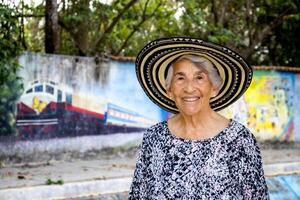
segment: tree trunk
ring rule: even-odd
[[[57,53],[59,52],[60,44],[60,34],[58,22],[57,2],[57,0],[46,0],[45,15],[45,52],[48,53]]]

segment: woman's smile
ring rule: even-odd
[[[196,96],[189,96],[185,97],[182,97],[182,99],[184,102],[188,102],[188,103],[192,102],[192,103],[197,101],[200,100],[200,97]]]

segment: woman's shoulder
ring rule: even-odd
[[[232,126],[231,129],[236,134],[235,141],[236,139],[235,144],[238,144],[244,148],[242,149],[259,149],[258,146],[257,140],[255,136],[252,132],[251,130],[241,123],[237,121],[233,120]]]
[[[245,139],[256,140],[256,139],[252,131],[247,127],[241,123],[237,121],[234,122],[236,122],[236,126],[240,128],[240,135],[239,133],[240,137],[241,137]]]
[[[163,122],[159,122],[151,126],[144,131],[144,137],[145,139],[150,138],[159,137],[157,136],[162,136],[167,130],[167,126],[166,121],[161,121]]]
[[[149,132],[154,131],[163,130],[165,128],[166,122],[167,121],[161,121],[163,122],[159,122],[149,127],[146,131],[151,131]]]
[[[233,119],[232,118],[230,124],[228,128],[230,132],[234,133],[238,136],[243,138],[244,137],[252,137],[253,135],[252,133],[245,125],[238,121]]]

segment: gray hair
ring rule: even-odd
[[[214,65],[207,59],[205,57],[193,55],[183,55],[173,63],[172,64],[168,70],[167,76],[166,79],[166,89],[169,90],[171,85],[171,83],[173,76],[173,65],[182,60],[188,60],[190,61],[199,68],[206,70],[208,74],[208,76],[212,83],[214,87],[215,87],[219,90],[223,82],[222,78],[220,76],[218,71]]]

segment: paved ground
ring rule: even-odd
[[[103,199],[107,200],[118,199],[126,199],[127,192],[129,187],[135,166],[136,148],[133,148],[125,152],[120,151],[105,155],[101,154],[86,158],[82,160],[75,159],[66,161],[54,161],[35,163],[30,163],[16,164],[8,166],[2,166],[0,169],[0,200],[19,199],[78,199],[82,200],[93,199]],[[281,145],[271,144],[273,145],[261,145],[264,167],[272,199],[299,199],[300,189],[300,145],[281,144]]]
[[[270,199],[273,200],[299,200],[300,198],[300,174],[292,174],[294,175],[277,176],[267,177],[266,179],[268,186]],[[122,193],[109,194],[101,195],[91,195],[86,197],[76,198],[71,198],[65,200],[124,200],[128,199],[128,192]]]

